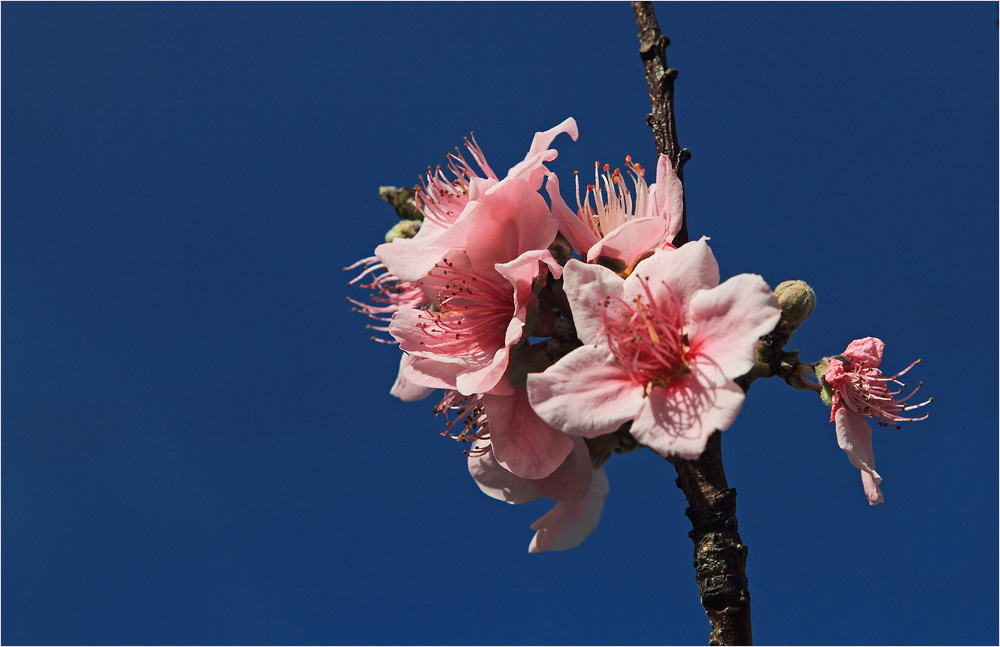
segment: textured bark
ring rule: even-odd
[[[710,645],[752,645],[749,590],[745,570],[747,549],[740,539],[736,514],[736,491],[728,487],[722,459],[720,431],[709,438],[705,451],[698,460],[671,460],[678,474],[677,485],[684,493],[689,505],[686,513],[694,528],[689,534],[694,543],[694,565],[702,602],[712,628]],[[674,111],[674,84],[678,72],[667,66],[666,49],[671,41],[661,33],[651,2],[631,2],[637,21],[641,57],[644,62],[652,109],[646,120],[652,129],[658,153],[669,157],[679,178],[683,184],[683,166],[690,157],[690,151],[679,146]],[[678,246],[688,241],[688,235],[685,203],[684,221],[674,243]],[[746,391],[749,381],[740,386]]]
[[[644,63],[652,110],[647,117],[647,123],[652,128],[657,152],[668,156],[679,179],[683,182],[683,170],[685,164],[691,156],[690,150],[681,148],[678,141],[674,108],[674,83],[678,73],[676,69],[669,68],[667,64],[666,49],[671,42],[660,30],[651,2],[631,2],[636,17],[638,28],[639,52]],[[688,236],[685,199],[685,211],[680,230],[673,243],[678,246],[688,241]]]
[[[688,533],[694,543],[694,565],[702,602],[711,626],[710,645],[752,645],[750,598],[745,570],[748,548],[741,542],[736,514],[736,490],[728,487],[723,465],[721,449],[721,432],[716,432],[709,439],[705,450],[698,460],[673,460],[678,476],[676,483],[684,493],[689,505],[686,513],[694,529]]]

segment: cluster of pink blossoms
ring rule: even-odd
[[[373,304],[353,303],[381,323],[403,352],[393,394],[404,400],[419,400],[438,388],[446,393],[434,411],[444,414],[453,438],[468,441],[468,471],[485,494],[512,504],[547,497],[557,505],[534,524],[530,552],[574,548],[597,526],[609,485],[600,460],[592,460],[587,440],[626,428],[639,443],[667,457],[698,458],[712,433],[729,428],[742,406],[745,392],[733,381],[755,366],[758,338],[771,332],[781,316],[777,300],[761,276],[744,273],[720,283],[718,266],[705,238],[676,248],[672,243],[682,225],[683,189],[666,155],[658,159],[656,183],[647,185],[642,167],[626,158],[626,174],[596,165],[594,182],[581,197],[577,180],[575,212],[561,198],[557,177],[545,166],[558,156],[551,144],[560,133],[577,139],[577,124],[570,118],[552,129],[535,134],[525,159],[499,178],[474,140],[465,142],[472,164],[459,152],[449,155],[447,166],[429,169],[413,200],[423,220],[415,236],[397,238],[375,248],[376,256],[354,264],[366,268],[356,280],[374,291]],[[839,402],[853,402],[843,390]]]

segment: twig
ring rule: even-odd
[[[676,69],[669,68],[667,64],[666,49],[670,42],[669,38],[661,33],[651,2],[631,2],[637,20],[640,55],[645,65],[647,84],[653,111],[647,116],[647,123],[653,130],[657,153],[667,155],[670,159],[675,172],[682,183],[684,166],[691,156],[691,150],[679,146],[674,111],[674,83],[678,73]],[[688,241],[686,205],[680,230],[673,243],[678,246]]]
[[[676,484],[684,493],[689,505],[686,513],[694,528],[689,534],[694,543],[694,565],[702,602],[711,626],[710,645],[752,645],[749,590],[745,572],[747,549],[740,539],[736,514],[736,491],[728,487],[722,459],[720,431],[709,436],[705,451],[697,460],[671,459],[678,475]],[[661,32],[650,2],[631,2],[637,21],[641,57],[644,62],[652,109],[646,121],[652,127],[658,153],[668,155],[679,178],[683,183],[683,168],[691,152],[679,147],[674,111],[674,83],[678,72],[667,67],[666,48],[671,42]],[[687,241],[686,208],[683,225],[673,244],[680,246]]]

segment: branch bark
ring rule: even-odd
[[[632,6],[637,20],[640,55],[644,63],[652,110],[647,117],[647,124],[652,127],[657,153],[669,156],[675,172],[682,183],[684,166],[691,156],[691,150],[679,146],[674,109],[674,85],[678,71],[668,67],[666,53],[670,40],[660,30],[651,2],[633,2]],[[685,207],[681,228],[673,243],[678,246],[688,241],[685,198]]]
[[[697,460],[671,459],[678,475],[676,484],[684,493],[689,505],[686,514],[694,527],[689,534],[694,543],[694,565],[702,602],[711,626],[710,645],[752,645],[749,590],[745,571],[747,550],[739,535],[736,513],[736,490],[728,487],[722,459],[721,432],[716,431],[708,440],[705,450]],[[658,153],[668,156],[682,184],[684,165],[690,157],[690,151],[679,146],[674,109],[674,87],[677,71],[668,67],[666,55],[669,38],[661,33],[651,2],[631,2],[637,21],[641,57],[644,63],[652,110],[646,119],[652,130]],[[683,224],[673,243],[678,246],[688,241],[686,203]]]

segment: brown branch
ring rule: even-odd
[[[676,484],[684,493],[689,505],[686,513],[694,528],[689,534],[694,543],[694,565],[702,602],[712,628],[710,645],[752,645],[749,590],[745,572],[747,549],[740,539],[736,514],[736,491],[728,487],[722,459],[720,431],[709,437],[704,453],[697,460],[671,459],[678,475]],[[646,120],[652,128],[658,154],[668,155],[682,184],[684,163],[690,158],[690,151],[679,147],[674,111],[674,83],[678,72],[667,67],[666,49],[670,42],[661,32],[650,2],[631,2],[637,21],[641,57],[644,62],[652,109]],[[686,208],[682,228],[674,240],[674,245],[684,244],[688,240]]]
[[[674,106],[674,83],[678,73],[676,69],[669,68],[667,64],[666,49],[670,42],[669,38],[661,33],[651,2],[631,2],[637,20],[640,55],[644,63],[652,111],[647,117],[647,123],[652,128],[658,154],[663,154],[669,157],[675,172],[683,184],[683,167],[691,156],[690,150],[681,148],[678,142]],[[678,246],[688,241],[686,205],[681,228],[673,243]]]

